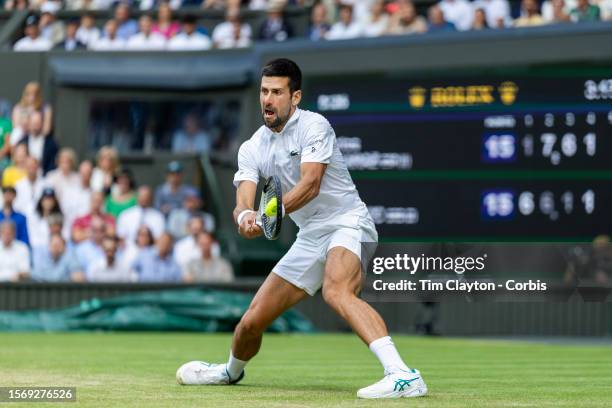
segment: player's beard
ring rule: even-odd
[[[277,132],[284,127],[289,118],[289,114],[291,110],[291,105],[285,115],[280,115],[278,110],[268,109],[266,110],[271,110],[275,113],[275,117],[270,123],[265,115],[266,107],[262,112],[262,117],[265,125],[273,131]]]

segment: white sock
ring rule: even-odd
[[[386,336],[373,341],[369,344],[369,348],[376,356],[383,366],[385,375],[394,373],[400,370],[406,371],[410,370],[404,362],[398,352],[390,336]]]
[[[240,360],[234,357],[232,352],[230,349],[230,354],[229,359],[227,365],[227,371],[231,380],[236,380],[241,374],[243,370],[247,363],[247,361]]]

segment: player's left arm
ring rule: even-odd
[[[287,214],[300,209],[318,195],[323,176],[328,164],[315,162],[306,162],[301,164],[300,169],[300,180],[283,198],[283,202],[285,213]]]

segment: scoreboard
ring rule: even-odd
[[[478,75],[370,75],[309,77],[303,90],[307,108],[321,113],[329,120],[336,133],[337,141],[361,195],[374,218],[381,237],[391,239],[472,239],[587,240],[599,234],[612,233],[612,65],[608,68],[589,69],[585,68],[508,71],[495,71]]]

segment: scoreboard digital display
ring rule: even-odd
[[[424,76],[380,75],[307,78],[304,94],[307,108],[322,113],[334,127],[338,143],[361,195],[375,219],[381,237],[392,239],[444,238],[453,239],[589,239],[599,234],[612,232],[612,88],[612,67],[608,69],[549,69],[545,71],[497,72],[475,76]]]

